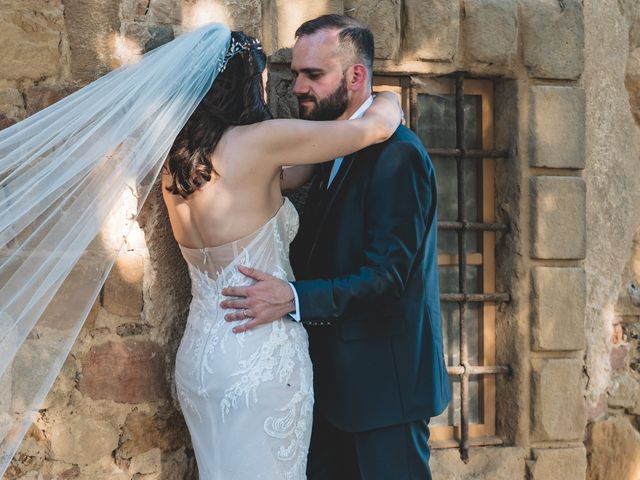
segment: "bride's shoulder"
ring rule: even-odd
[[[214,167],[224,176],[224,171],[228,174],[234,171],[245,172],[246,168],[253,170],[257,168],[268,167],[264,160],[272,153],[268,145],[268,127],[266,130],[263,124],[270,122],[264,121],[249,125],[242,125],[229,127],[222,136],[211,158]]]
[[[233,126],[226,130],[220,142],[220,153],[226,155],[248,157],[254,158],[258,160],[274,153],[274,138],[285,134],[283,130],[282,120],[265,120],[253,124]]]

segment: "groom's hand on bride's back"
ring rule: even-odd
[[[222,290],[222,294],[228,297],[237,297],[227,299],[221,302],[221,308],[231,310],[224,315],[227,322],[245,322],[234,327],[234,333],[240,333],[254,328],[259,325],[270,323],[283,317],[295,310],[294,296],[291,288],[288,283],[268,274],[252,268],[240,266],[239,271],[244,275],[256,281],[254,285],[241,287],[231,286]]]

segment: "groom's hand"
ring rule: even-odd
[[[228,287],[222,290],[222,295],[241,298],[225,300],[220,304],[221,308],[228,309],[234,309],[238,311],[225,314],[225,320],[231,322],[249,320],[244,323],[233,328],[233,333],[240,333],[251,329],[259,325],[269,323],[281,318],[291,312],[295,310],[294,296],[291,288],[288,283],[268,274],[252,268],[240,266],[239,271],[244,275],[255,280],[256,284],[245,287]]]

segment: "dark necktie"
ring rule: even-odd
[[[334,161],[330,161],[332,162],[327,162],[320,164],[320,182],[318,188],[321,192],[327,190],[330,176]]]

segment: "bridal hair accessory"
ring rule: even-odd
[[[231,42],[228,50],[223,60],[221,69],[219,73],[222,73],[226,68],[230,59],[236,55],[245,52],[249,52],[255,50],[262,51],[263,49],[261,43],[256,39],[245,35],[241,32],[232,32],[231,37]]]
[[[236,53],[255,51],[256,45],[242,41],[243,33],[233,32],[239,41],[233,44],[231,32],[224,24],[211,24],[184,35],[144,55],[138,63],[119,68],[32,116],[0,132],[0,309],[0,477],[4,472],[58,374],[125,240],[126,236],[157,177],[175,138],[212,86],[219,73]]]

